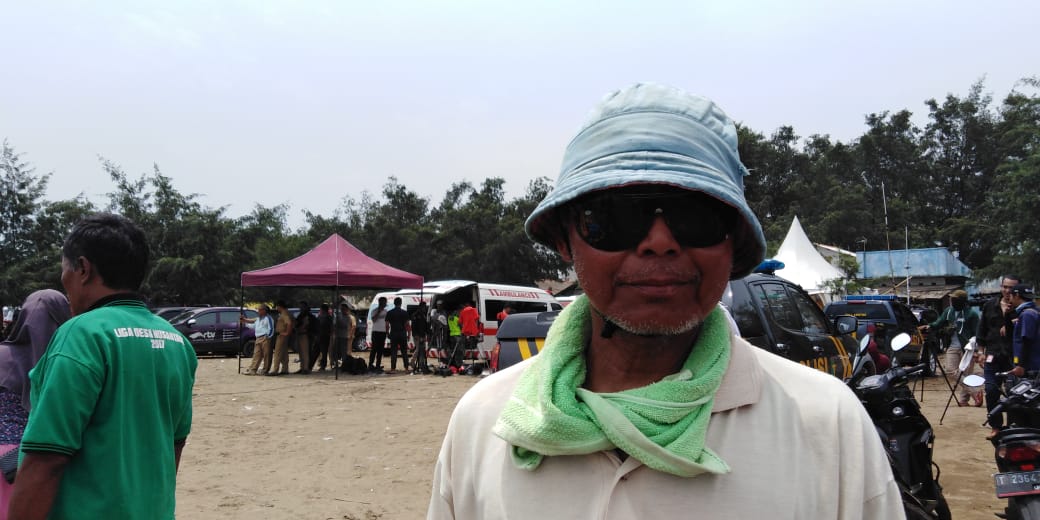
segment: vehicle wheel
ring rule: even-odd
[[[1016,518],[1022,520],[1040,520],[1040,497],[1033,496],[1023,498],[1011,499],[1008,509],[1008,518]]]
[[[927,377],[931,377],[936,375],[938,368],[937,364],[938,362],[937,357],[931,350],[926,347],[925,356],[927,357],[926,361],[927,365],[924,371],[923,370],[923,375]]]
[[[255,342],[254,340],[250,340],[244,344],[242,351],[242,356],[246,358],[252,358],[254,352]]]

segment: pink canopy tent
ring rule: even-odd
[[[334,290],[341,288],[370,289],[405,288],[423,289],[423,277],[388,266],[369,257],[336,233],[307,253],[278,265],[242,273],[240,281],[244,300],[244,287],[287,287],[330,288]],[[338,380],[340,368],[336,362],[335,376]],[[241,370],[241,347],[239,353],[239,373]]]
[[[388,266],[369,257],[336,233],[310,251],[300,256],[278,265],[241,273],[241,287],[274,286],[283,286],[335,288],[345,287],[362,289],[415,288],[422,289],[424,277]]]

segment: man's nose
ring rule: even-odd
[[[647,234],[637,247],[637,252],[640,254],[664,255],[677,253],[682,247],[675,238],[663,216],[659,215],[655,218]]]

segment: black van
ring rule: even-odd
[[[859,322],[859,337],[868,332],[869,325],[874,325],[874,338],[882,352],[890,357],[896,366],[912,366],[924,360],[929,362],[924,374],[934,375],[938,363],[934,350],[924,349],[925,339],[917,327],[921,324],[910,308],[893,295],[850,295],[844,300],[839,300],[828,304],[824,309],[826,315],[832,317],[842,315],[855,316]],[[890,343],[891,339],[901,333],[907,333],[911,338],[911,343],[898,352],[893,352]]]

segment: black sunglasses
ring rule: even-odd
[[[676,189],[664,190],[657,188],[637,187],[590,194],[568,205],[570,217],[579,236],[589,245],[599,250],[613,252],[634,249],[644,240],[658,216],[663,217],[676,241],[683,247],[703,248],[716,245],[724,241],[733,229],[736,218],[736,209],[703,193]]]

